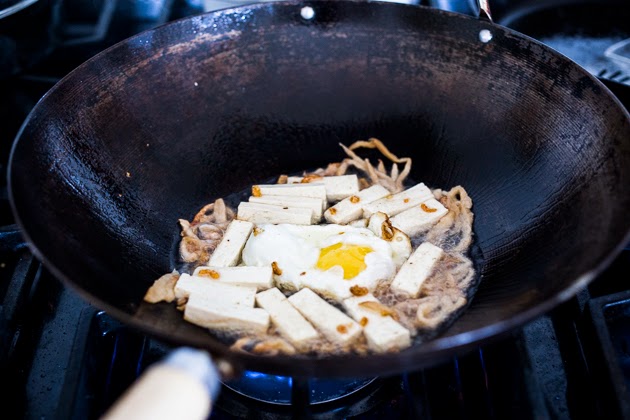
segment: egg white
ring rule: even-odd
[[[252,234],[245,245],[242,255],[243,263],[248,266],[270,266],[274,261],[282,274],[274,274],[274,279],[278,287],[285,290],[295,291],[307,287],[325,297],[339,301],[352,296],[350,289],[354,286],[366,287],[370,292],[374,290],[380,281],[390,279],[394,276],[396,268],[395,260],[399,259],[392,244],[380,238],[369,229],[330,224],[324,225],[301,226],[286,224],[262,224],[257,226],[256,234]],[[321,270],[316,267],[321,250],[337,243],[370,247],[373,251],[366,255],[364,261],[366,268],[353,278],[345,280],[342,266],[334,266],[327,270]]]

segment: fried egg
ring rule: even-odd
[[[285,290],[294,291],[307,287],[327,298],[339,301],[357,294],[372,292],[381,281],[391,279],[396,271],[396,261],[409,257],[397,255],[399,249],[390,242],[380,238],[370,229],[332,224],[305,226],[285,224],[262,224],[257,226],[245,245],[242,255],[243,263],[248,266],[272,266],[274,270],[274,279],[278,287]]]

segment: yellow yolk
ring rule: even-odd
[[[317,263],[316,267],[322,270],[327,270],[334,266],[338,265],[342,267],[344,272],[344,279],[352,279],[365,269],[366,265],[364,261],[366,255],[374,251],[372,248],[366,246],[352,245],[338,243],[322,249]]]

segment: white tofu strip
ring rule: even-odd
[[[255,334],[267,332],[270,322],[270,316],[264,309],[258,308],[248,307],[240,305],[230,305],[218,300],[216,296],[209,296],[198,294],[192,294],[189,298],[184,311],[184,319],[189,322],[214,330],[232,333],[251,333]]]
[[[358,194],[359,190],[358,175],[343,175],[341,176],[331,176],[318,178],[314,178],[306,183],[311,184],[322,184],[325,186],[327,199],[330,202],[335,202],[341,200],[350,196]],[[302,177],[288,177],[287,184],[300,184],[305,179]]]
[[[375,185],[361,191],[355,195],[346,198],[328,209],[324,214],[325,218],[329,223],[342,224],[346,224],[361,218],[363,214],[363,206],[369,203],[390,195],[390,192],[385,188],[379,185]]]
[[[377,212],[382,212],[391,217],[408,209],[418,205],[434,197],[432,191],[422,183],[401,192],[363,205],[364,217],[368,218],[373,214]]]
[[[442,249],[430,243],[424,242],[418,247],[407,261],[403,265],[390,285],[390,289],[398,293],[403,293],[407,294],[412,298],[418,298],[423,283],[431,274],[443,254]]]
[[[271,266],[261,267],[250,267],[246,266],[226,267],[200,266],[195,269],[193,276],[202,277],[220,283],[235,285],[240,286],[254,287],[259,291],[268,289],[273,286],[273,275]]]
[[[257,224],[269,223],[274,224],[280,224],[284,223],[298,225],[312,225],[312,210],[308,208],[288,207],[280,207],[273,205],[256,203],[242,202],[238,205],[237,216],[238,220],[245,220]]]
[[[428,229],[438,222],[442,217],[448,213],[448,209],[441,204],[438,200],[432,198],[416,206],[402,212],[391,218],[392,225],[404,232],[409,236],[413,236]]]
[[[359,324],[350,318],[341,311],[328,303],[308,288],[303,289],[289,297],[288,301],[331,342],[343,345],[353,342],[361,335],[362,329]]]
[[[242,251],[254,227],[253,223],[247,221],[233,220],[228,226],[221,241],[210,257],[209,261],[209,265],[217,267],[225,267],[236,266],[240,261]]]
[[[366,302],[380,302],[371,294],[348,298],[343,301],[343,306],[348,314],[362,325],[364,333],[366,337],[369,348],[376,352],[385,352],[393,350],[397,350],[409,347],[411,343],[409,330],[408,330],[388,315],[383,315],[376,311],[367,308],[360,304]]]
[[[313,224],[319,223],[326,205],[326,201],[321,199],[308,197],[282,196],[263,196],[259,197],[249,196],[249,203],[256,203],[272,205],[280,207],[307,208],[312,211],[312,220]]]
[[[285,196],[308,197],[326,200],[326,190],[324,185],[304,183],[305,184],[279,184],[257,185],[252,186],[252,195],[258,197],[263,197],[268,195],[279,196]]]
[[[299,349],[304,349],[319,336],[318,332],[314,328],[289,302],[283,293],[278,288],[273,288],[256,294],[256,301],[258,306],[266,310],[270,314],[271,321],[281,335],[294,346]]]
[[[240,286],[218,282],[210,278],[204,277],[197,277],[184,273],[180,277],[175,286],[175,295],[177,299],[194,295],[204,295],[226,304],[253,307],[256,293],[256,287],[246,286]]]

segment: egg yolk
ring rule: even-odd
[[[316,267],[322,270],[327,270],[334,266],[342,266],[344,273],[343,279],[352,279],[366,268],[365,260],[365,256],[373,251],[370,247],[338,243],[321,249],[318,261]]]

